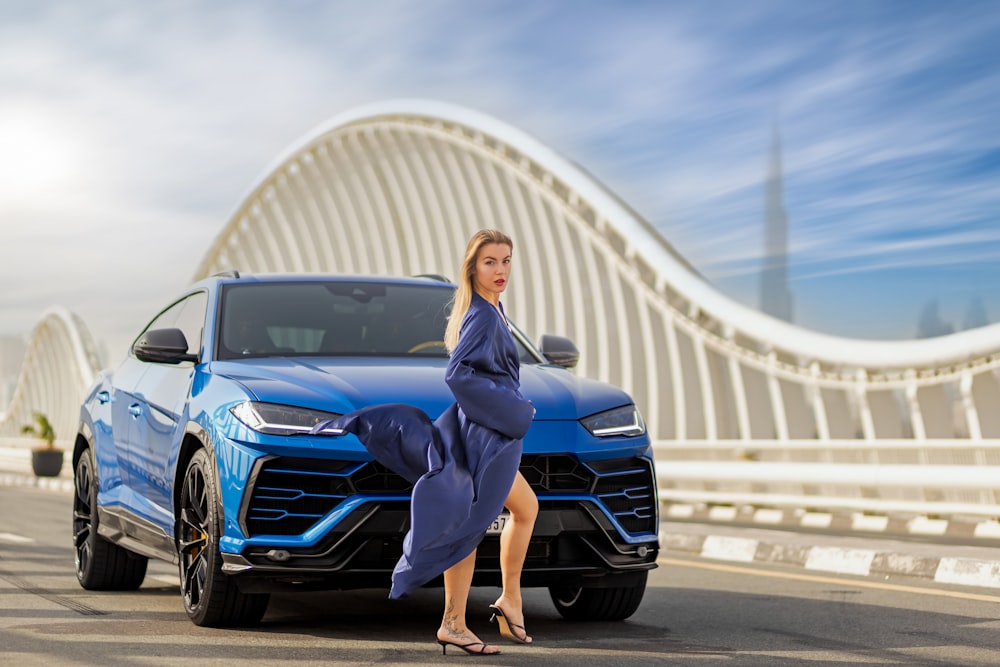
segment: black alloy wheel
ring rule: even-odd
[[[180,570],[180,584],[185,610],[192,622],[197,625],[215,627],[256,625],[266,612],[269,594],[243,594],[233,580],[222,572],[222,559],[219,550],[221,519],[217,488],[212,463],[207,451],[201,448],[193,456],[188,465],[182,482],[176,535]]]
[[[145,577],[148,563],[147,558],[131,552],[102,538],[98,533],[97,497],[98,485],[90,448],[81,452],[74,471],[73,521],[72,525],[76,575],[81,586],[88,590],[134,590],[140,587]]]

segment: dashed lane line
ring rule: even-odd
[[[0,542],[3,542],[17,544],[22,544],[31,543],[35,541],[33,538],[10,533],[0,532]]]

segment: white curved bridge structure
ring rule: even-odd
[[[195,279],[232,268],[247,272],[326,272],[455,275],[466,241],[476,229],[495,226],[515,238],[515,274],[504,300],[509,313],[530,336],[554,332],[573,338],[582,352],[578,373],[622,386],[636,398],[656,442],[662,500],[681,502],[748,503],[900,512],[1000,516],[1000,324],[935,339],[877,342],[825,336],[767,316],[723,296],[686,263],[650,225],[580,168],[523,132],[486,115],[442,103],[402,100],[362,107],[337,116],[293,145],[268,168],[233,214],[195,272]]]
[[[34,423],[33,414],[40,411],[48,417],[58,438],[66,441],[78,428],[80,405],[84,394],[101,368],[100,356],[88,329],[80,318],[63,308],[54,307],[46,311],[33,329],[11,401],[0,418],[0,436],[19,435],[22,426]]]

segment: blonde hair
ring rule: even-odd
[[[513,243],[509,236],[497,230],[487,229],[476,232],[469,241],[458,280],[458,285],[452,301],[452,307],[449,317],[444,339],[447,350],[451,352],[457,346],[462,323],[471,303],[474,290],[474,283],[479,252],[484,245],[491,244],[501,244],[506,245],[513,251]]]

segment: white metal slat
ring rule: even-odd
[[[358,211],[354,195],[345,180],[345,173],[339,168],[338,159],[333,155],[337,150],[333,138],[320,146],[317,151],[317,167],[329,204],[328,208],[330,213],[329,223],[334,237],[339,233],[345,247],[340,255],[341,261],[348,260],[342,265],[356,267],[366,273],[376,273],[379,269],[379,262],[375,259],[374,245],[363,233],[358,221],[362,220],[362,214]],[[336,145],[341,145],[338,137]]]
[[[510,207],[511,193],[503,186],[498,172],[503,168],[492,161],[485,161],[483,169],[488,187],[492,194],[499,217],[509,221],[508,232],[518,249],[515,254],[516,258],[525,257],[524,265],[526,270],[518,271],[521,262],[516,259],[512,264],[515,270],[511,275],[511,284],[515,296],[512,317],[532,330],[537,331],[539,319],[537,315],[538,307],[546,303],[544,277],[539,254],[539,241],[531,228],[524,223],[524,218],[515,215]],[[528,310],[533,304],[535,308]]]
[[[560,322],[565,321],[565,305],[562,298],[555,296],[563,293],[559,284],[559,291],[552,290],[558,271],[551,270],[555,262],[549,261],[555,246],[551,245],[549,231],[546,225],[533,224],[532,215],[523,196],[519,176],[514,170],[498,167],[496,177],[500,179],[504,190],[515,211],[513,218],[519,222],[520,235],[527,242],[532,270],[531,278],[533,307],[532,324],[532,336],[537,341],[540,334],[560,330],[551,328],[550,315],[554,315],[554,319]]]
[[[766,378],[772,409],[772,416],[774,421],[776,438],[779,440],[789,440],[789,432],[784,402],[779,381],[776,375],[772,372],[766,374]],[[772,351],[769,356],[772,366],[776,363],[776,354]]]
[[[652,326],[649,314],[649,287],[640,283],[633,292],[639,322],[640,340],[642,347],[642,357],[631,362],[646,364],[646,394],[648,403],[643,412],[647,425],[648,433],[658,433],[660,428],[659,409],[660,401],[659,378],[654,366],[656,355]]]
[[[412,219],[415,224],[415,236],[419,244],[420,261],[415,269],[415,273],[429,273],[437,271],[443,260],[435,243],[434,212],[438,207],[436,190],[430,180],[428,169],[421,156],[422,152],[416,149],[415,135],[422,130],[417,126],[401,126],[393,129],[391,133],[396,145],[402,147],[396,157],[396,165],[400,175]]]
[[[437,152],[443,169],[446,175],[447,183],[452,200],[458,214],[448,220],[450,224],[445,235],[452,240],[454,253],[453,267],[448,273],[456,284],[463,278],[459,274],[467,244],[475,230],[479,229],[478,213],[472,199],[464,170],[459,161],[458,154],[462,149],[456,142],[455,134],[447,134],[437,144]]]
[[[830,436],[829,423],[827,418],[825,402],[820,387],[815,383],[807,388],[810,398],[810,404],[812,409],[817,430],[817,438],[824,441],[829,440]],[[810,373],[815,379],[819,374],[819,364],[815,361],[810,364]]]
[[[580,282],[572,283],[583,275],[583,271],[579,264],[579,259],[572,250],[573,245],[570,239],[571,227],[567,219],[552,202],[550,197],[545,197],[540,189],[532,188],[533,205],[539,216],[540,223],[552,232],[556,241],[550,248],[559,249],[567,269],[559,277],[568,276],[569,288],[560,293],[572,295],[581,291]],[[588,341],[591,331],[585,316],[586,311],[576,299],[567,305],[572,316],[572,329],[565,334],[571,335],[582,353],[589,348]],[[594,361],[591,356],[583,353],[578,363],[577,373],[585,377],[591,377],[594,372]]]
[[[611,303],[614,313],[614,319],[609,321],[615,322],[622,339],[626,341],[626,345],[616,345],[611,347],[608,352],[609,358],[614,352],[618,353],[618,363],[621,369],[621,385],[628,393],[633,393],[634,383],[633,364],[641,362],[633,349],[632,329],[629,327],[630,321],[625,308],[626,294],[622,287],[622,280],[629,282],[629,267],[622,257],[612,250],[610,244],[604,244],[601,248],[595,243],[594,250],[603,256],[604,264],[610,271],[604,272],[605,281],[611,292]],[[634,297],[634,288],[631,292]]]
[[[294,191],[298,193],[302,200],[299,204],[305,240],[311,251],[310,255],[315,266],[314,271],[330,271],[335,264],[331,261],[334,245],[329,229],[325,223],[325,218],[322,202],[322,195],[316,187],[313,178],[315,167],[314,155],[310,152],[305,152],[298,157],[298,168],[291,181]]]
[[[448,187],[448,182],[434,145],[435,138],[429,127],[420,126],[413,129],[408,135],[412,151],[410,161],[417,163],[414,171],[426,192],[422,195],[425,211],[427,241],[430,245],[433,260],[426,265],[422,272],[450,276],[453,272],[453,265],[460,260],[459,251],[454,250],[455,242],[455,234],[441,232],[447,228],[448,220],[457,218],[458,214],[453,194]]]
[[[358,231],[367,237],[372,246],[379,273],[400,273],[404,271],[402,256],[395,240],[391,222],[391,214],[387,208],[383,191],[373,168],[364,152],[364,147],[355,131],[345,137],[341,145],[343,150],[339,155],[338,165],[343,169],[345,162],[352,167],[346,172],[352,175],[349,184],[355,202],[359,207],[359,217],[352,221]]]
[[[322,246],[321,261],[325,270],[348,273],[354,272],[361,273],[367,272],[367,256],[363,245],[350,248],[342,239],[346,237],[348,232],[340,221],[340,214],[332,197],[332,189],[328,184],[323,172],[326,165],[322,156],[324,145],[316,145],[310,154],[311,159],[303,161],[302,177],[305,187],[312,196],[314,210],[316,231]]]
[[[573,308],[585,309],[584,300],[592,306],[594,315],[593,321],[585,324],[584,333],[585,344],[592,335],[596,340],[594,346],[587,345],[586,349],[597,350],[596,376],[589,376],[605,381],[610,377],[610,358],[609,351],[612,343],[606,323],[611,315],[604,298],[604,291],[601,284],[602,277],[598,274],[593,251],[593,230],[584,222],[557,197],[552,193],[546,193],[552,205],[562,214],[562,218],[576,231],[581,255],[579,259],[583,267],[582,289],[574,294],[576,301],[572,304]]]
[[[737,411],[737,420],[740,440],[746,441],[751,439],[752,435],[750,428],[749,410],[747,400],[742,374],[742,370],[736,355],[728,354],[724,356],[728,362],[734,401]]]
[[[687,403],[683,400],[687,392],[684,383],[684,376],[681,364],[681,352],[677,340],[677,332],[674,328],[674,320],[673,315],[668,309],[663,309],[663,329],[667,335],[667,352],[670,356],[670,368],[671,394],[674,399],[674,439],[684,441],[688,440],[687,415]]]
[[[462,214],[460,209],[458,188],[454,184],[452,172],[445,163],[444,153],[449,150],[438,131],[429,132],[421,137],[427,147],[425,158],[437,188],[440,208],[438,217],[439,231],[444,231],[436,236],[444,254],[439,272],[454,281],[459,278],[455,274],[461,263],[467,241],[462,226]]]
[[[418,212],[407,197],[405,185],[401,172],[406,173],[405,165],[399,163],[400,151],[396,137],[385,129],[384,123],[359,135],[359,139],[366,148],[370,157],[369,161],[381,187],[379,192],[389,213],[386,218],[393,232],[385,240],[398,249],[404,260],[394,271],[400,274],[414,274],[422,271],[421,247],[417,241],[414,213]]]
[[[252,236],[257,248],[257,254],[262,264],[252,270],[260,272],[280,272],[288,270],[280,253],[275,252],[281,240],[275,235],[276,229],[266,211],[266,206],[261,200],[267,196],[267,189],[253,202],[250,208],[250,214],[248,218],[249,227],[248,231]]]
[[[272,204],[274,220],[278,221],[282,235],[286,240],[286,251],[291,260],[291,269],[294,273],[318,269],[318,256],[314,251],[315,243],[306,236],[307,231],[302,209],[294,188],[294,177],[287,169],[279,178]]]
[[[976,405],[972,392],[972,388],[974,377],[973,373],[968,371],[963,374],[959,384],[959,390],[962,403],[963,411],[967,424],[969,439],[978,441],[982,439],[982,433]]]
[[[705,427],[705,438],[709,441],[716,441],[718,436],[713,389],[704,341],[700,335],[691,336],[701,393],[703,416]]]
[[[384,155],[372,147],[378,145],[375,136],[375,127],[365,125],[352,138],[357,153],[361,155],[360,163],[365,177],[363,181],[366,191],[378,212],[378,218],[376,222],[382,229],[381,239],[382,249],[390,256],[389,272],[398,275],[407,275],[415,272],[414,262],[419,260],[417,249],[408,239],[412,231],[401,222],[398,206],[401,196],[399,184],[392,175]]]

